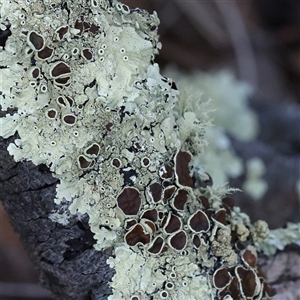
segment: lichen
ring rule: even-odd
[[[154,299],[199,299],[200,294],[202,299],[211,299],[211,294],[208,277],[201,275],[201,269],[197,266],[196,261],[192,261],[188,255],[177,254],[170,256],[154,256],[138,251],[133,251],[126,247],[120,247],[116,249],[116,259],[109,258],[108,262],[110,266],[116,269],[116,274],[113,280],[112,287],[118,292],[108,298],[109,300],[130,299],[136,297],[141,300],[150,299],[152,294]],[[139,281],[136,277],[137,275],[144,279]]]
[[[266,172],[264,163],[261,159],[257,158],[253,158],[249,160],[248,160],[246,164],[246,177],[245,181],[243,185],[243,190],[250,195],[254,200],[258,200],[262,198],[265,194],[268,188],[268,184],[267,184],[266,180],[263,179],[263,176]]]
[[[265,239],[257,240],[256,245],[257,249],[262,252],[266,255],[273,255],[278,251],[282,250],[288,245],[295,243],[299,245],[300,245],[300,223],[287,223],[286,227],[285,228],[281,228],[270,230],[268,237],[268,239]]]
[[[243,191],[248,194],[255,200],[259,200],[263,197],[269,187],[263,178],[265,167],[263,161],[256,157],[246,162],[246,166],[244,166],[242,159],[237,155],[231,144],[228,134],[238,140],[245,141],[251,141],[257,136],[259,129],[257,117],[255,113],[249,106],[247,101],[252,92],[250,86],[235,79],[232,73],[224,70],[212,74],[196,71],[190,74],[184,74],[173,68],[167,68],[166,73],[175,79],[182,96],[188,94],[201,95],[201,99],[210,98],[209,102],[197,99],[198,106],[189,107],[192,112],[202,110],[201,120],[209,117],[213,119],[214,126],[206,128],[205,139],[207,143],[207,147],[201,147],[201,151],[195,151],[199,154],[193,157],[197,165],[201,165],[204,171],[210,174],[213,180],[215,186],[221,185],[229,180],[245,174],[246,176],[243,187]]]
[[[45,164],[60,181],[57,186],[55,202],[69,206],[70,213],[88,214],[90,229],[94,234],[96,250],[112,249],[114,256],[108,259],[108,264],[117,271],[111,283],[113,294],[109,299],[210,299],[215,296],[228,297],[242,296],[251,288],[253,296],[267,296],[258,278],[256,264],[251,265],[243,256],[259,235],[247,216],[234,207],[233,200],[227,196],[228,188],[213,188],[210,175],[201,171],[201,165],[194,159],[207,142],[204,136],[206,127],[209,122],[204,103],[200,105],[197,97],[186,94],[180,95],[172,79],[160,75],[159,68],[153,60],[160,47],[157,34],[158,19],[155,13],[151,15],[141,10],[131,10],[126,6],[114,0],[71,1],[6,0],[1,2],[1,30],[10,30],[11,34],[1,49],[0,70],[4,85],[0,95],[2,110],[8,113],[2,120],[1,135],[6,138],[17,133],[19,137],[7,148],[16,161],[30,160],[35,164]],[[48,217],[55,222],[67,223],[68,214],[60,216],[55,212]],[[226,278],[226,286],[214,285],[213,274],[219,277],[224,273]],[[227,270],[218,272],[221,264]]]
[[[166,71],[168,75],[175,79],[179,90],[184,90],[186,93],[195,95],[200,93],[202,97],[209,98],[211,103],[210,107],[213,109],[213,121],[215,125],[224,129],[237,139],[246,141],[253,140],[259,132],[259,126],[257,117],[254,111],[250,109],[248,102],[249,96],[253,93],[251,86],[243,82],[237,80],[232,72],[227,70],[224,70],[212,73],[207,73],[199,71],[195,71],[190,74],[185,74],[180,72],[174,68],[168,68]]]

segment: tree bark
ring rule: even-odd
[[[300,298],[300,256],[300,247],[297,245],[290,245],[285,248],[284,251],[280,252],[273,256],[269,257],[261,255],[259,259],[259,264],[265,274],[269,284],[276,289],[277,293],[273,300],[299,300]]]
[[[10,217],[11,222],[35,266],[40,277],[41,284],[52,292],[54,299],[76,299],[80,300],[97,299],[106,299],[112,293],[108,284],[115,272],[106,263],[107,258],[113,254],[108,251],[104,252],[96,251],[92,248],[95,241],[88,225],[88,219],[86,215],[70,215],[68,225],[62,225],[49,219],[48,215],[54,213],[68,213],[67,204],[59,205],[54,204],[55,191],[58,181],[45,165],[35,166],[30,162],[22,162],[16,163],[6,150],[9,143],[13,141],[13,137],[6,140],[0,139],[0,182],[1,200]]]

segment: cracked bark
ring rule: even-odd
[[[58,180],[53,177],[46,166],[35,166],[30,162],[15,163],[6,150],[9,143],[13,141],[13,137],[6,140],[0,139],[0,182],[1,200],[10,217],[11,222],[24,245],[39,274],[42,285],[51,290],[54,299],[76,299],[80,300],[97,299],[106,299],[112,293],[108,283],[114,274],[114,270],[109,267],[106,263],[107,258],[113,254],[109,251],[103,252],[93,250],[94,239],[88,225],[88,218],[84,215],[70,215],[69,224],[63,225],[51,221],[47,216],[52,213],[67,213],[67,204],[58,205],[54,204],[55,190]]]

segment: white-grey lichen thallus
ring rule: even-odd
[[[222,299],[245,299],[261,299],[269,296],[264,281],[256,270],[256,249],[252,246],[254,239],[267,237],[268,229],[265,223],[260,223],[256,226],[251,225],[249,218],[233,206],[232,199],[225,196],[225,192],[206,186],[195,188],[192,170],[198,169],[193,158],[204,146],[205,113],[195,97],[180,97],[174,81],[159,74],[159,66],[154,63],[154,56],[160,48],[157,33],[158,19],[155,13],[151,15],[139,9],[132,10],[115,0],[68,1],[54,0],[3,0],[0,5],[1,11],[1,31],[10,33],[4,46],[0,48],[0,75],[3,83],[0,95],[2,109],[8,113],[2,120],[2,137],[7,138],[18,132],[18,137],[7,149],[16,161],[30,160],[35,164],[46,164],[60,181],[57,187],[55,203],[68,202],[70,213],[88,214],[91,229],[97,242],[95,247],[98,251],[113,246],[114,256],[108,259],[108,264],[117,271],[110,284],[114,293],[108,299],[211,299],[216,296]],[[64,225],[68,220],[59,220]],[[57,216],[50,218],[57,221]]]

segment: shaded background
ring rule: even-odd
[[[277,172],[273,178],[273,190],[258,203],[241,193],[236,194],[238,204],[248,213],[253,221],[260,218],[267,220],[271,228],[279,227],[290,221],[299,222],[299,198],[294,183],[299,176],[300,138],[300,126],[299,122],[300,112],[300,1],[291,0],[229,1],[212,0],[204,1],[163,0],[159,1],[137,1],[123,0],[132,8],[137,7],[157,12],[161,22],[159,29],[160,39],[163,46],[160,54],[156,59],[162,69],[171,63],[175,64],[182,70],[187,72],[197,69],[204,71],[210,71],[228,68],[234,70],[237,78],[251,84],[255,92],[252,101],[254,108],[260,112],[261,133],[258,138],[258,144],[248,145],[248,152],[256,151],[258,147],[263,155],[271,156],[272,163]],[[0,210],[0,290],[1,300],[12,299],[49,299],[49,294],[38,286],[38,278],[33,267],[11,227],[7,216],[1,205]],[[232,186],[239,186],[244,178],[231,181]]]

